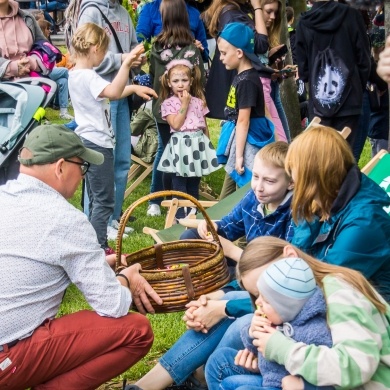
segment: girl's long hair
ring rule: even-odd
[[[299,257],[306,261],[312,270],[318,286],[323,290],[323,278],[328,275],[333,275],[342,279],[364,295],[381,313],[385,313],[387,309],[386,305],[379,298],[374,288],[361,273],[355,270],[322,262],[312,257],[295,247],[293,247],[297,253]],[[237,265],[237,281],[242,283],[242,277],[251,271],[284,257],[283,252],[286,245],[292,245],[279,238],[268,236],[263,236],[255,239],[248,244],[243,253]]]
[[[203,12],[201,16],[205,23],[211,36],[216,38],[219,32],[219,18],[222,10],[225,6],[229,6],[229,9],[240,9],[240,4],[244,4],[244,1],[237,0],[213,0],[210,6],[207,10]]]
[[[198,66],[194,65],[192,69],[191,69],[184,65],[180,64],[172,67],[166,72],[161,76],[161,84],[160,97],[161,103],[172,95],[171,90],[168,84],[169,79],[171,74],[174,69],[180,68],[185,71],[190,79],[192,78],[192,83],[190,89],[190,94],[195,97],[201,99],[205,107],[206,106],[206,102],[203,90],[203,87],[201,77],[201,72]]]
[[[88,55],[90,50],[90,46],[96,46],[104,51],[107,51],[110,41],[108,36],[103,28],[94,23],[86,23],[77,29],[71,40],[72,49],[71,54],[75,57],[84,57]]]
[[[294,192],[291,206],[293,218],[296,223],[301,219],[311,222],[316,214],[322,220],[327,219],[330,215],[332,205],[350,168],[356,164],[350,147],[343,137],[334,129],[326,126],[318,126],[305,131],[298,136],[294,140],[290,145],[286,158],[285,168],[288,173],[294,180]]]
[[[280,0],[261,0],[261,8],[263,8],[263,13],[264,11],[264,6],[268,4],[277,3],[278,3],[278,12],[276,13],[276,17],[270,29],[268,29],[268,36],[269,44],[270,48],[272,48],[279,45],[280,43],[280,38],[282,22],[282,4]]]
[[[160,5],[160,9],[162,20],[162,31],[157,35],[156,40],[162,47],[173,46],[177,45],[181,47],[189,45],[194,42],[194,38],[191,33],[188,14],[184,0],[163,0]]]

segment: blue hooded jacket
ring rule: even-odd
[[[361,272],[377,289],[387,302],[390,302],[390,218],[383,208],[390,206],[390,198],[384,190],[373,181],[360,172],[358,167],[354,166],[349,171],[332,206],[330,218],[321,222],[317,216],[312,222],[300,221],[295,228],[292,244],[314,257],[328,263],[354,269]]]

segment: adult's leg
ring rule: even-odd
[[[69,97],[68,90],[68,70],[67,68],[59,67],[54,67],[52,71],[49,75],[50,79],[54,80],[56,82],[59,87],[58,92],[58,98],[60,110],[66,109],[64,110],[66,111],[68,107],[68,101]]]
[[[237,349],[225,347],[223,348],[218,348],[209,358],[206,364],[206,368],[205,372],[206,376],[206,380],[209,390],[220,390],[225,388],[221,386],[222,381],[226,378],[234,376],[253,376],[253,384],[261,386],[262,384],[262,378],[260,375],[252,373],[240,366],[235,365],[234,359],[237,354]],[[226,389],[235,389],[239,386],[231,387],[233,380],[228,380]],[[245,382],[242,385],[249,383]],[[258,383],[255,383],[257,379]]]
[[[186,331],[174,345],[162,356],[158,365],[150,371],[141,379],[136,384],[144,390],[154,390],[163,389],[172,383],[172,380],[178,384],[183,383],[188,376],[199,367],[206,363],[208,357],[214,350],[233,321],[229,319],[224,319],[210,329],[208,333],[196,332],[192,330]],[[156,373],[164,372],[163,378],[167,378],[166,372],[171,379],[170,381],[162,382]]]
[[[272,80],[271,83],[271,97],[274,102],[276,108],[286,136],[288,142],[291,142],[291,138],[289,126],[288,122],[283,105],[281,100],[280,91],[280,85],[278,81],[276,80]]]
[[[88,195],[90,200],[89,219],[96,232],[99,243],[103,249],[107,246],[107,226],[109,219],[113,212],[114,206],[114,158],[112,149],[100,147],[90,141],[83,139],[84,146],[103,153],[104,157],[104,161],[102,165],[97,165],[91,164],[86,177],[87,181]]]
[[[183,232],[180,237],[180,240],[191,239],[201,239],[200,234],[199,236],[198,232],[196,228],[190,228],[192,229],[188,229]]]
[[[222,348],[229,347],[237,351],[245,348],[241,339],[241,330],[249,324],[250,324],[254,313],[250,313],[239,318],[237,318],[225,333],[221,339],[220,343],[218,344],[217,349],[218,350]],[[235,292],[227,293],[223,299],[244,299],[248,297],[247,292],[241,291],[237,291]]]
[[[375,157],[376,154],[379,153],[380,150],[385,149],[383,150],[388,150],[388,140],[382,139],[374,139],[370,138],[370,142],[372,149],[372,158]]]
[[[122,99],[110,102],[111,118],[112,125],[116,139],[116,143],[114,149],[114,171],[115,193],[115,199],[114,210],[112,215],[112,219],[120,220],[123,202],[127,184],[128,170],[129,172],[131,161],[131,139],[130,116],[127,98]]]
[[[14,390],[31,387],[35,390],[68,389],[95,389],[103,383],[122,373],[148,353],[153,341],[153,335],[149,322],[146,317],[138,314],[132,313],[120,318],[113,318],[103,317],[92,311],[82,311],[52,320],[48,320],[41,326],[28,338],[21,341],[15,346],[0,354],[1,361],[8,357],[12,363],[0,376],[0,387]]]
[[[287,142],[287,138],[282,123],[280,119],[274,102],[271,96],[271,79],[260,77],[263,87],[264,98],[265,104],[271,116],[271,119],[275,127],[275,130],[279,141],[283,141]]]
[[[358,123],[356,129],[356,133],[355,140],[353,148],[353,153],[357,162],[359,162],[360,156],[364,147],[365,141],[366,141],[369,129],[371,110],[369,99],[368,91],[366,89],[363,93],[363,97],[362,112],[359,118]]]

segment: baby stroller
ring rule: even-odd
[[[50,79],[41,77],[28,77],[16,81],[0,83],[0,185],[5,184],[8,180],[17,178],[19,171],[18,152],[23,143],[26,136],[32,129],[38,125],[45,113],[44,109],[54,96],[57,88],[56,82]]]

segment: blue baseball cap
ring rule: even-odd
[[[223,30],[219,35],[220,38],[222,38],[232,45],[242,50],[247,58],[252,62],[256,64],[261,64],[261,62],[257,55],[254,52],[254,31],[248,26],[242,23],[237,22],[233,22],[226,25]]]

